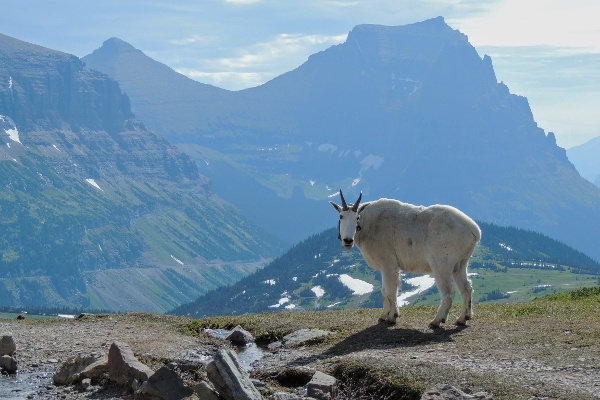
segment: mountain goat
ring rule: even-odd
[[[457,209],[448,205],[417,206],[386,198],[360,204],[362,191],[355,204],[347,204],[340,189],[341,205],[330,202],[339,213],[339,238],[343,247],[348,250],[356,244],[370,268],[381,271],[382,279],[383,312],[378,319],[394,324],[398,316],[397,295],[400,282],[400,271],[414,273],[432,273],[441,296],[441,303],[434,318],[428,325],[432,328],[437,328],[442,323],[446,322],[455,292],[453,285],[454,279],[462,297],[462,309],[456,325],[466,325],[466,321],[472,318],[472,287],[467,275],[468,261],[481,237],[480,228],[472,219]]]

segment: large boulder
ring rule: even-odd
[[[235,352],[229,349],[219,349],[215,355],[213,360],[207,366],[207,375],[209,379],[221,396],[228,400],[261,400],[262,396],[251,381],[247,373],[241,364]]]
[[[110,347],[108,357],[108,366],[109,378],[116,383],[123,385],[130,385],[134,379],[140,382],[145,382],[154,373],[149,367],[142,363],[135,357],[133,352],[128,344],[120,342],[114,342]]]

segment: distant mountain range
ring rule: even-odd
[[[382,307],[380,273],[369,268],[358,250],[346,251],[340,247],[335,227],[313,236],[300,243],[262,269],[251,274],[233,285],[206,293],[193,302],[178,307],[171,313],[199,317],[213,315],[229,315],[283,311],[297,311],[367,307]],[[474,303],[498,301],[507,302],[522,302],[545,293],[558,292],[588,286],[594,286],[600,283],[600,263],[572,248],[538,233],[515,228],[506,228],[480,222],[482,241],[476,249],[469,268],[474,288]],[[407,275],[402,278],[399,304],[439,305],[439,296],[432,277]]]
[[[586,143],[567,149],[567,154],[569,158],[583,177],[593,183],[600,188],[600,136],[586,142]]]
[[[465,35],[449,27],[441,17],[405,26],[360,25],[351,30],[345,42],[311,56],[304,64],[258,87],[232,92],[190,80],[116,38],[110,39],[83,60],[89,66],[106,73],[118,81],[131,100],[133,112],[150,126],[162,133],[197,162],[201,172],[210,178],[215,192],[236,205],[249,219],[291,244],[335,224],[335,217],[327,202],[341,188],[352,198],[362,191],[366,200],[388,197],[417,204],[447,203],[456,206],[478,220],[542,232],[600,260],[600,189],[581,177],[551,134],[537,127],[526,98],[511,93],[506,85],[497,81],[490,56],[480,57]]]
[[[122,93],[117,82],[97,71],[87,68],[79,58],[0,35],[0,275],[0,306],[25,306],[81,307],[119,311],[132,310],[163,311],[192,300],[207,290],[233,282],[264,264],[265,260],[281,253],[283,244],[252,224],[232,205],[213,194],[209,179],[200,174],[194,161],[156,132],[149,129],[132,114],[128,96]]]

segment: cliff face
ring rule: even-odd
[[[66,122],[74,129],[85,127],[94,130],[103,130],[114,132],[124,129],[124,121],[132,116],[128,97],[121,92],[117,82],[108,79],[98,72],[85,68],[83,62],[75,56],[45,49],[0,34],[0,45],[3,51],[0,55],[0,68],[3,73],[0,93],[1,115],[10,115],[21,130],[29,130],[35,127],[44,129],[61,128]]]
[[[134,117],[129,106],[129,100],[114,80],[99,72],[89,69],[76,57],[19,41],[0,35],[0,235],[0,300],[3,305],[76,306],[130,310],[138,306],[155,311],[163,311],[193,298],[205,290],[234,280],[237,273],[246,273],[244,267],[236,267],[216,273],[208,267],[205,272],[190,272],[211,263],[247,263],[276,255],[281,246],[245,220],[235,208],[212,193],[209,180],[201,174],[191,158]],[[139,302],[132,301],[129,291],[110,291],[133,269],[155,269],[137,289],[148,297]],[[107,269],[120,272],[99,274]],[[107,285],[106,277],[114,281]]]

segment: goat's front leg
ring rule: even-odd
[[[397,303],[397,296],[399,284],[399,272],[394,268],[386,270],[382,270],[382,294],[384,307],[383,312],[378,320],[387,322],[391,324],[395,324],[399,314]]]

